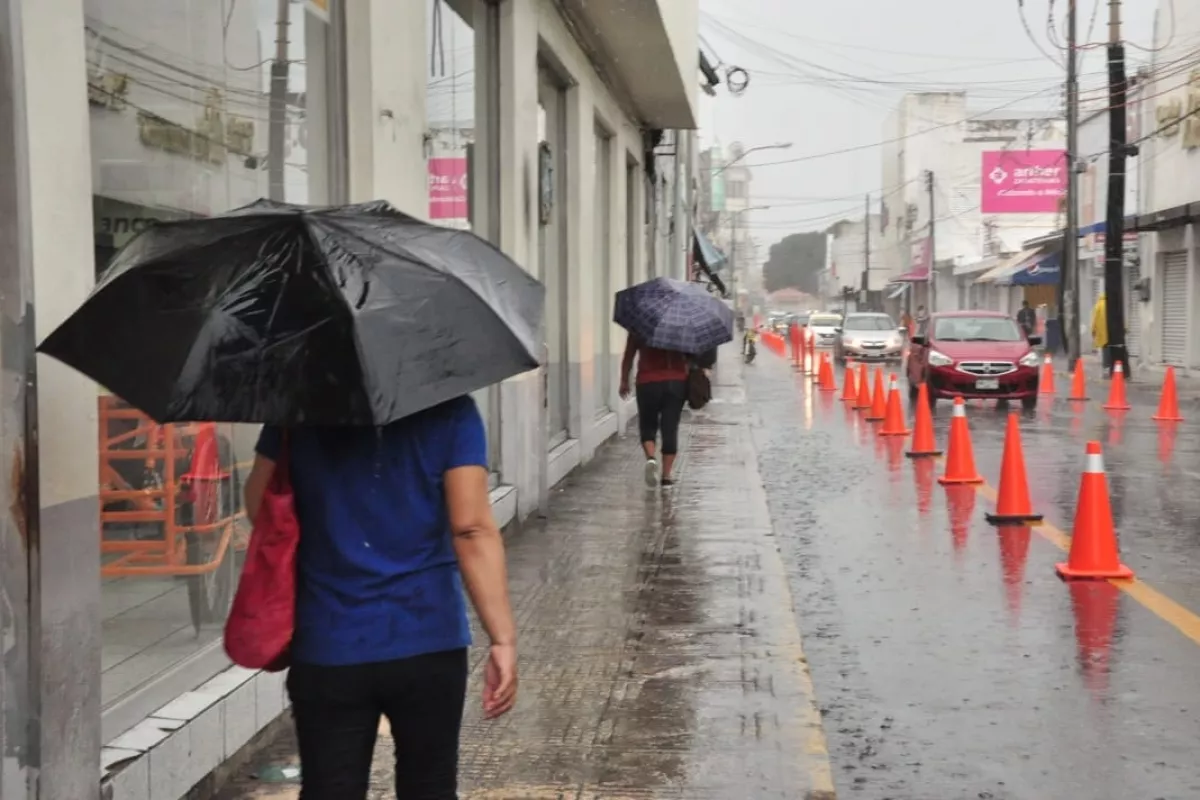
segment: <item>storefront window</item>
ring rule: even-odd
[[[611,228],[612,136],[597,121],[594,138],[594,240],[594,329],[595,333],[594,356],[595,371],[593,388],[596,414],[601,415],[610,411],[611,378],[613,371],[611,338],[612,334]]]
[[[426,95],[429,219],[436,224],[469,230],[499,246],[498,177],[493,167],[498,131],[497,91],[494,82],[498,77],[498,23],[496,6],[481,0],[425,0],[429,25],[426,38],[429,70]],[[487,426],[490,466],[494,473],[499,471],[500,391],[496,385],[476,392],[474,397]]]
[[[218,214],[265,197],[289,202],[320,204],[344,200],[344,99],[341,89],[340,7],[331,0],[85,0],[85,17],[96,267],[99,273],[117,250],[153,222]],[[103,654],[102,701],[106,711],[105,737],[115,735],[182,691],[190,689],[226,665],[219,644],[250,528],[242,508],[241,487],[253,457],[257,426],[218,424],[158,425],[119,399],[101,391],[97,399],[99,418],[99,469]],[[81,443],[81,458],[91,449]]]

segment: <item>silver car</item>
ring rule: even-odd
[[[813,334],[816,347],[829,348],[834,348],[838,330],[842,325],[842,315],[817,312],[811,315],[808,321],[808,330]]]
[[[898,362],[903,358],[904,338],[896,323],[889,315],[881,313],[849,313],[845,318],[834,342],[834,359],[844,365],[847,360],[866,361],[891,361]]]

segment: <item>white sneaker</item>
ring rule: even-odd
[[[658,475],[658,462],[652,458],[646,461],[644,469],[644,474],[646,485],[651,488],[655,488],[658,484],[659,480]]]

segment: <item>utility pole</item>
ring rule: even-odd
[[[870,281],[869,277],[870,269],[870,247],[871,209],[870,194],[868,193],[865,199],[864,234],[864,265],[861,278],[863,291],[869,292]]]
[[[1125,329],[1124,300],[1124,207],[1126,176],[1126,160],[1128,152],[1126,116],[1127,84],[1124,47],[1121,38],[1120,0],[1109,0],[1110,13],[1108,55],[1110,145],[1106,211],[1105,267],[1106,321],[1108,337],[1108,365],[1122,363],[1125,372],[1129,373]]]
[[[927,313],[932,314],[936,307],[936,289],[935,278],[936,256],[936,232],[935,199],[934,195],[935,185],[935,176],[933,170],[927,170],[925,175],[929,206],[928,253],[929,271],[927,281],[927,294],[928,306]]]
[[[289,29],[290,0],[278,0],[276,26],[276,51],[270,67],[268,153],[268,197],[272,200],[281,202],[285,200],[285,186],[284,169],[286,154],[286,125],[289,75]]]
[[[1077,168],[1078,140],[1077,9],[1077,0],[1068,0],[1067,65],[1066,96],[1067,138],[1066,164],[1068,171],[1068,180],[1066,204],[1066,224],[1064,230],[1062,284],[1062,328],[1070,364],[1074,364],[1081,354],[1080,327],[1078,255],[1078,173]]]

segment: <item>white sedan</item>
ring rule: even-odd
[[[808,321],[808,329],[812,334],[817,347],[833,348],[838,330],[842,324],[842,316],[835,314],[814,313]]]

